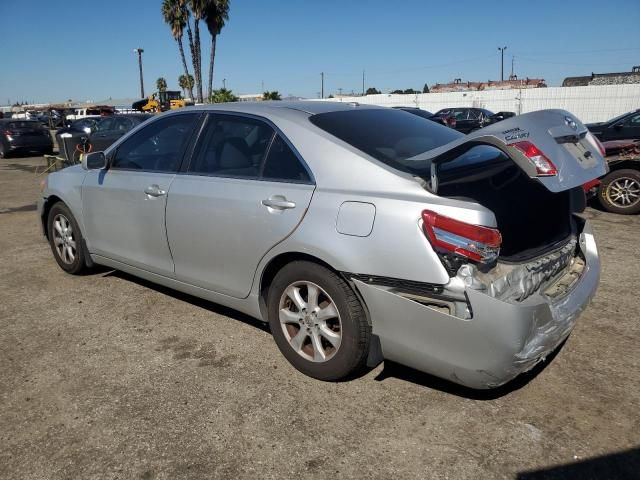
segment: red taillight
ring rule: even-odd
[[[496,229],[469,224],[444,216],[429,210],[423,210],[422,215],[424,233],[434,247],[443,249],[466,257],[472,260],[485,263],[493,261],[498,257],[502,240],[500,232]]]
[[[521,141],[510,145],[514,147],[524,154],[534,165],[536,169],[537,176],[554,176],[558,174],[558,172],[555,166],[550,159],[549,159],[532,143],[528,141]]]
[[[3,134],[7,136],[9,136],[13,135],[13,132],[11,130],[7,129],[3,131]]]

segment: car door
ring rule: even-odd
[[[315,187],[308,169],[293,148],[275,128],[264,120],[249,116],[221,113],[210,114],[200,135],[190,163],[184,174],[178,175],[170,187],[167,203],[167,234],[175,265],[176,278],[209,290],[243,299],[249,294],[259,261],[271,248],[289,235],[299,224],[305,213]]]
[[[640,112],[627,117],[608,128],[608,133],[607,140],[639,139],[640,139]]]
[[[112,152],[108,152],[109,164],[107,169],[89,171],[82,185],[82,212],[89,252],[96,254],[157,273],[172,276],[174,271],[173,264],[166,236],[165,217],[167,193],[179,167],[187,145],[198,122],[199,114],[192,112],[160,117],[126,139]]]

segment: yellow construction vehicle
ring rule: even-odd
[[[146,99],[140,100],[132,104],[132,109],[138,110],[144,112],[156,113],[183,108],[186,106],[193,105],[193,102],[187,102],[182,96],[179,91],[162,91],[158,92],[155,92]]]

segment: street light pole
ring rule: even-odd
[[[141,94],[141,98],[145,98],[143,80],[142,54],[145,50],[141,48],[137,48],[132,51],[135,53],[137,53],[138,57],[139,68],[140,88]]]
[[[504,81],[504,52],[507,48],[507,46],[503,46],[505,47],[498,47],[498,50],[501,51],[501,81]]]

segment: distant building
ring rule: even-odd
[[[509,80],[499,81],[488,80],[487,82],[464,82],[460,79],[456,79],[452,82],[445,84],[436,84],[430,87],[430,93],[455,92],[471,91],[494,90],[523,89],[536,88],[542,88],[547,87],[544,79],[529,78],[519,79],[515,76]]]
[[[263,101],[263,94],[240,94],[239,96],[238,94],[239,101],[243,102],[254,101]]]
[[[562,84],[563,87],[583,86],[602,85],[636,84],[640,83],[640,66],[634,66],[630,72],[606,73],[592,73],[588,76],[569,77],[565,78]]]

